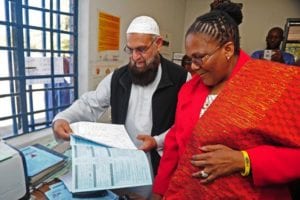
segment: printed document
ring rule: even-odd
[[[103,191],[103,196],[93,197],[85,197],[77,198],[72,196],[72,194],[64,184],[65,183],[60,182],[49,186],[49,190],[44,194],[46,195],[48,200],[118,200],[119,198],[117,195],[112,192],[108,190],[104,192]]]
[[[72,153],[72,192],[76,193],[101,190],[122,188],[148,185],[152,184],[151,170],[149,164],[146,154],[142,150],[111,148],[93,143],[89,143],[72,135],[71,139]]]
[[[113,147],[125,149],[137,149],[136,147],[130,138],[124,126],[125,125],[111,124],[106,123],[86,122],[77,122],[70,125],[73,131],[73,135],[76,137],[80,137],[85,139],[90,140],[99,144],[104,145],[109,147]]]

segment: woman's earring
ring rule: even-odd
[[[231,57],[229,56],[226,57],[226,58],[228,62],[229,62],[229,61]]]

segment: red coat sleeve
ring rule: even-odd
[[[155,178],[153,186],[153,192],[158,194],[163,195],[167,189],[171,178],[177,166],[178,160],[179,159],[178,152],[178,147],[175,136],[176,132],[174,125],[167,134],[165,140],[164,148],[164,152],[162,157],[160,161],[158,172]]]
[[[263,186],[273,184],[280,184],[289,182],[300,178],[300,149],[279,147],[263,145],[247,150],[250,158],[251,166],[251,170],[254,183],[257,186]]]

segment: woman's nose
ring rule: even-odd
[[[196,64],[193,62],[192,61],[191,68],[193,70],[197,70],[201,68],[201,66],[197,64]]]

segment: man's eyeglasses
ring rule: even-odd
[[[221,48],[221,46],[218,46],[217,48],[210,53],[203,56],[199,55],[192,56],[191,58],[191,62],[198,66],[200,65],[200,66],[204,64],[207,60]]]
[[[131,48],[126,45],[124,48],[124,52],[128,53],[126,54],[132,55],[134,51],[139,54],[145,54],[150,48],[156,40],[156,38],[154,38],[150,44],[151,45],[134,48]]]

